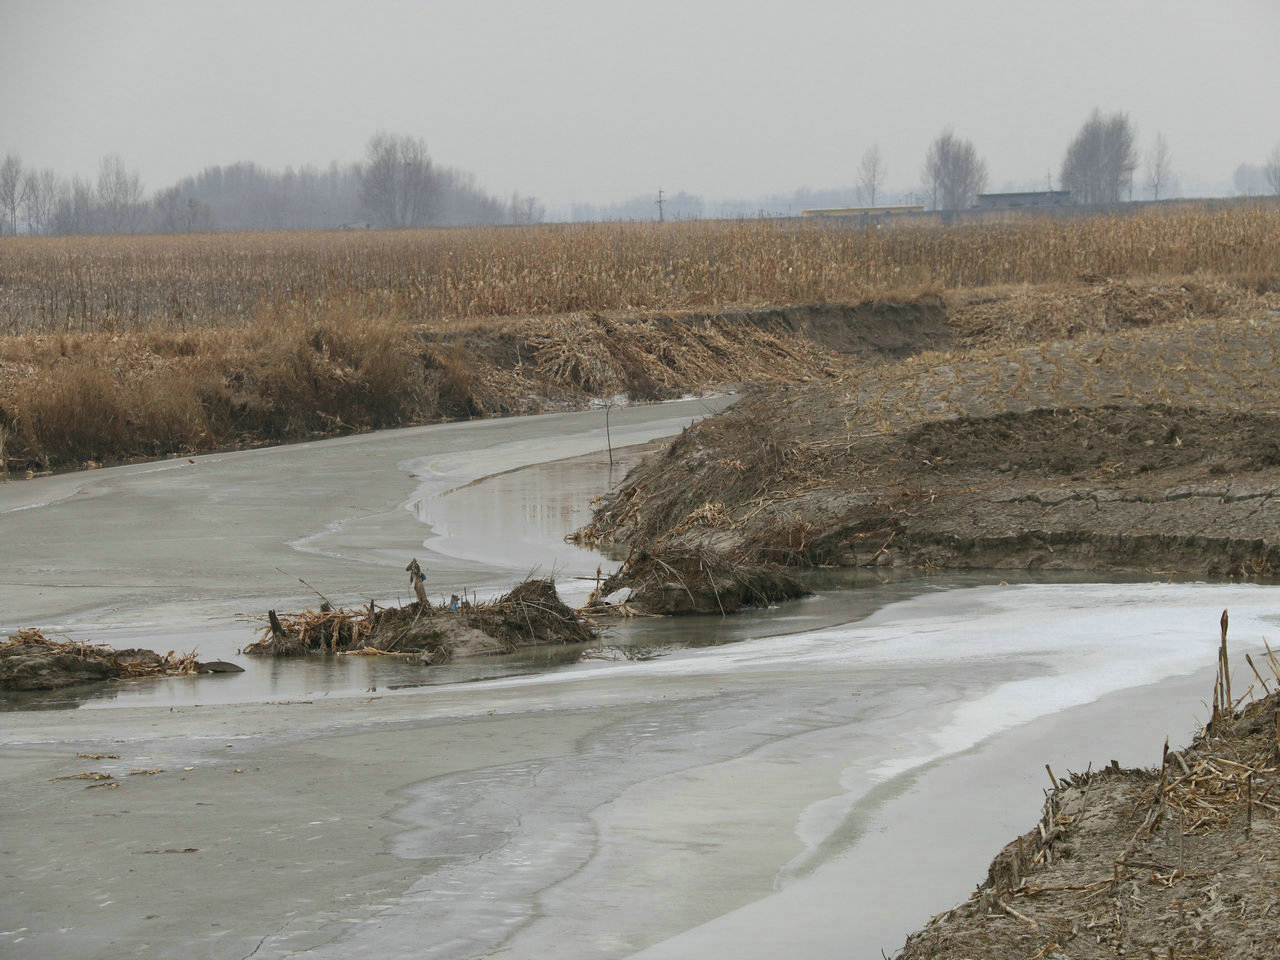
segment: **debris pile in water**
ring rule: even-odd
[[[609,612],[610,606],[604,600],[623,590],[631,591],[624,603],[615,607],[621,614],[636,615],[728,614],[746,607],[759,607],[808,595],[811,591],[779,566],[771,564],[742,564],[719,552],[704,548],[670,548],[662,551],[633,553],[618,571],[600,585],[584,609],[594,615]]]
[[[194,652],[178,655],[171,651],[163,655],[147,649],[135,648],[116,650],[109,647],[47,637],[40,630],[32,628],[19,631],[0,644],[0,688],[15,690],[54,689],[84,683],[115,679],[187,675],[205,672],[240,672],[241,668],[219,661],[204,663],[197,661]]]
[[[497,599],[487,603],[461,603],[456,610],[435,606],[423,599],[403,607],[379,609],[371,602],[367,608],[350,610],[323,604],[320,609],[282,615],[269,611],[259,640],[244,649],[245,654],[293,656],[324,652],[354,655],[403,655],[439,664],[458,656],[514,652],[517,648],[536,644],[583,643],[597,639],[596,627],[582,614],[563,604],[551,579],[528,579]]]

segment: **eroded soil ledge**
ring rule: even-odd
[[[579,539],[650,551],[678,546],[718,549],[744,562],[1157,572],[1163,574],[1266,576],[1280,568],[1280,377],[1280,303],[1259,299],[1203,314],[1132,314],[1129,321],[1055,330],[1067,338],[1017,346],[1026,332],[1011,331],[1009,346],[987,333],[945,353],[930,351],[901,361],[853,364],[839,377],[762,391],[687,430],[604,500]]]
[[[1257,312],[1276,299],[1274,277],[1206,282],[1190,279],[1154,283],[1088,282],[930,292],[854,302],[731,307],[715,312],[617,312],[508,317],[422,326],[342,307],[283,315],[248,327],[35,335],[0,339],[0,463],[18,473],[320,438],[386,427],[580,407],[597,398],[663,399],[740,382],[764,386],[845,378],[864,365],[935,350],[1004,347],[1181,320]]]
[[[0,689],[25,691],[55,689],[81,684],[112,680],[191,675],[202,673],[242,673],[240,666],[222,661],[199,662],[192,653],[178,655],[171,651],[164,655],[142,648],[115,649],[102,645],[82,643],[48,637],[36,629],[26,629],[12,635],[0,645]]]
[[[1276,795],[1280,790],[1280,693],[1273,693],[1236,711],[1224,707],[1186,750],[1166,750],[1157,768],[1124,770],[1115,765],[1054,781],[1039,824],[1006,846],[993,861],[986,878],[967,902],[942,914],[909,938],[896,960],[1027,960],[1099,960],[1119,957],[1250,960],[1276,956],[1280,932],[1280,810]],[[1275,659],[1258,665],[1265,675],[1280,676]]]

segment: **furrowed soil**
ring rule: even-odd
[[[1103,281],[1068,290],[1025,290],[950,298],[946,309],[952,347],[893,361],[852,360],[841,375],[760,392],[686,431],[603,501],[580,539],[651,551],[676,546],[719,549],[747,562],[961,568],[1140,571],[1172,574],[1267,576],[1280,567],[1280,410],[1280,299],[1219,286],[1142,287]]]

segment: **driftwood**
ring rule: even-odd
[[[425,575],[415,557],[405,568],[410,576],[410,586],[413,590],[419,604],[425,607],[430,606],[425,589]]]

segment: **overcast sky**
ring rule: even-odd
[[[854,184],[862,152],[878,142],[893,190],[915,186],[928,142],[948,125],[975,145],[990,167],[990,190],[1056,176],[1066,145],[1093,108],[1128,111],[1144,150],[1157,132],[1164,133],[1183,184],[1228,184],[1237,164],[1260,162],[1280,139],[1280,3],[1275,0],[793,0],[645,0],[423,0],[110,0],[0,0],[0,153],[17,152],[27,165],[92,176],[102,155],[117,152],[153,192],[207,166],[251,160],[271,168],[359,160],[370,133],[383,130],[423,137],[437,162],[473,171],[486,190],[536,195],[552,208],[570,201],[612,202],[647,193],[687,191],[717,200]]]

